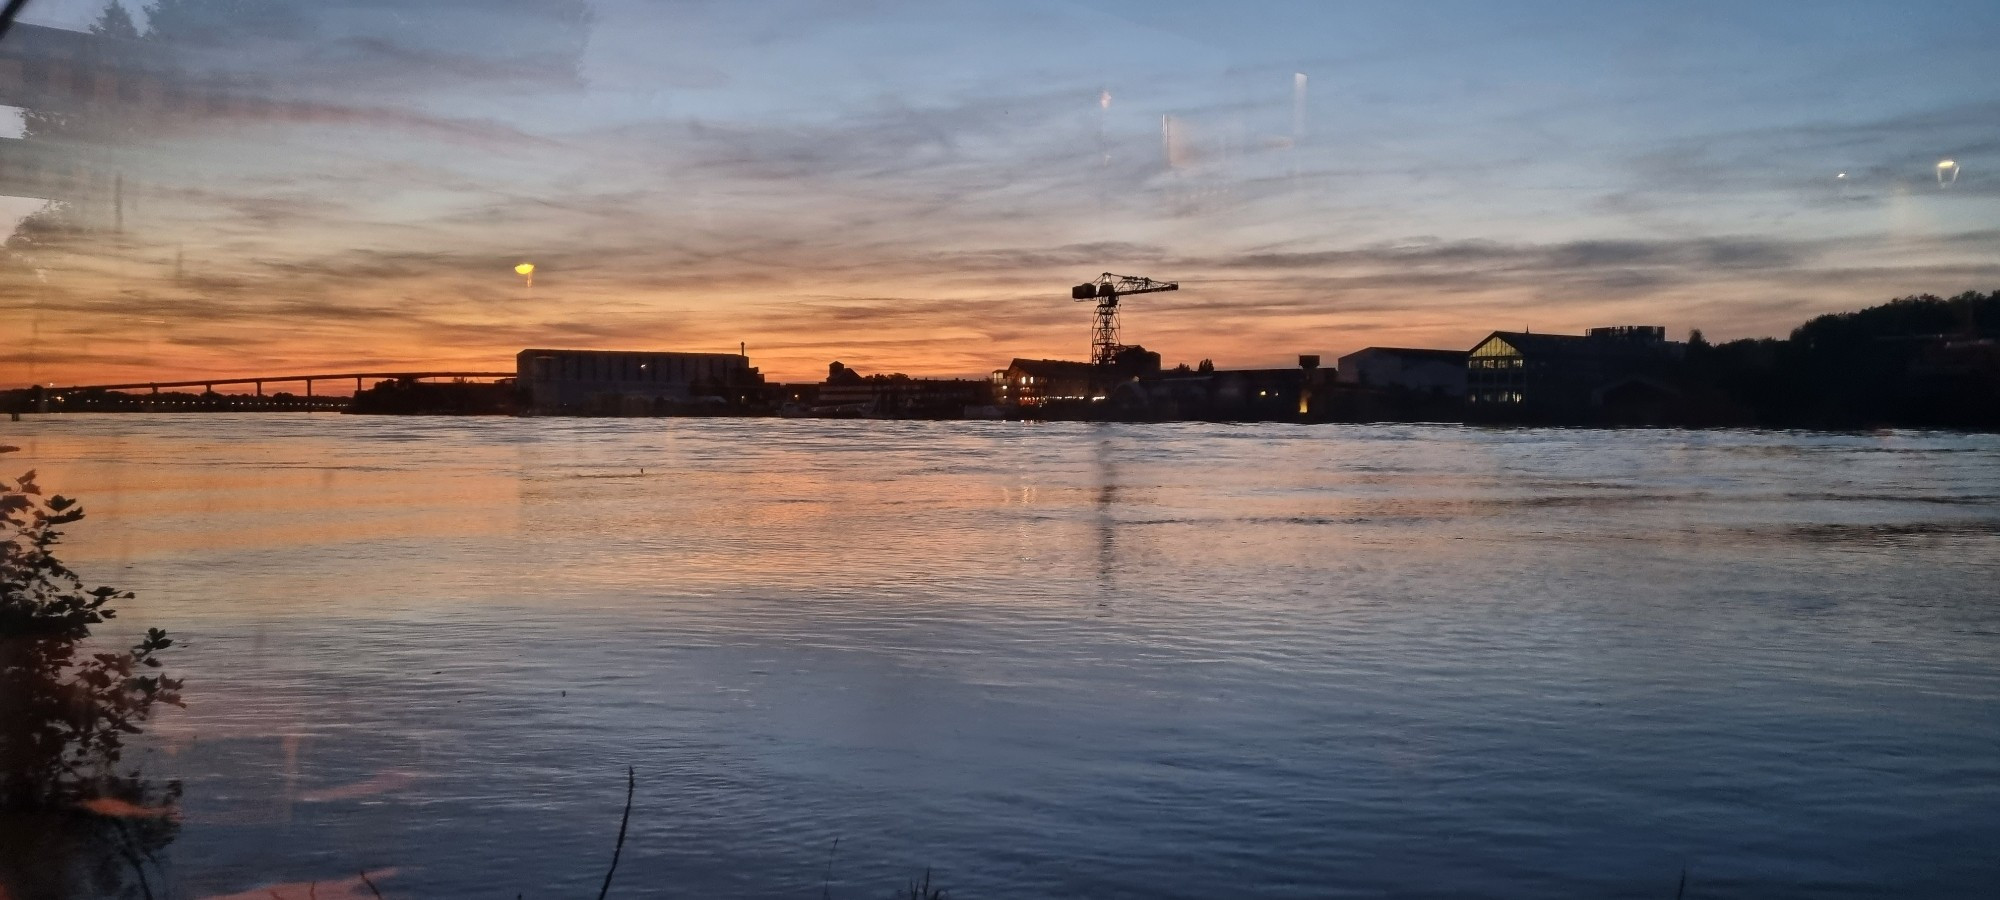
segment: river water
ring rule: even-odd
[[[44,487],[84,499],[65,557],[90,580],[136,590],[117,623],[168,628],[189,701],[150,727],[148,774],[184,782],[183,828],[163,861],[175,895],[196,897],[340,882],[365,869],[388,897],[593,896],[611,858],[631,766],[637,790],[612,896],[882,898],[927,870],[954,897],[1672,897],[1685,870],[1688,897],[1992,896],[2000,862],[2000,436],[1480,429],[1451,427],[387,418],[269,415],[31,416],[0,427],[8,466],[40,469]]]

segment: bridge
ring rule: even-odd
[[[27,400],[26,408],[38,412],[48,412],[51,399],[60,403],[69,395],[116,391],[145,391],[156,396],[163,389],[201,387],[203,394],[214,394],[216,386],[254,386],[256,398],[264,398],[264,385],[304,383],[304,398],[313,406],[336,406],[334,399],[323,397],[321,403],[313,403],[315,382],[342,382],[352,379],[356,393],[362,390],[364,381],[409,381],[444,378],[461,379],[510,379],[516,377],[515,371],[410,371],[339,372],[290,375],[273,375],[60,386],[40,385],[0,392],[23,397]]]
[[[59,395],[89,391],[133,390],[146,389],[158,394],[160,388],[203,387],[205,392],[213,392],[214,385],[255,385],[257,397],[263,395],[263,385],[267,383],[305,383],[308,396],[312,396],[312,384],[317,381],[338,381],[353,380],[357,391],[362,389],[362,380],[418,380],[434,378],[493,379],[516,377],[515,371],[407,371],[403,372],[372,372],[218,378],[207,378],[177,381],[140,382],[59,387],[51,385],[41,389],[48,394]]]

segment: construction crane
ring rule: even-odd
[[[1093,281],[1077,285],[1072,290],[1073,301],[1097,300],[1092,343],[1092,363],[1104,366],[1112,365],[1120,351],[1128,348],[1119,343],[1119,297],[1127,295],[1179,290],[1177,282],[1158,282],[1144,277],[1124,276],[1106,272]]]

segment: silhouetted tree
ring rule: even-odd
[[[1770,426],[1830,428],[1900,426],[2000,428],[2000,365],[1993,342],[2000,319],[2000,290],[1987,294],[1969,292],[1947,300],[1931,295],[1906,297],[1857,311],[1819,316],[1799,326],[1786,340],[1746,339],[1710,346],[1689,340],[1685,378],[1692,386],[1715,392],[1719,404],[1739,413],[1725,418]]]
[[[0,248],[5,251],[0,258],[18,273],[31,269],[55,267],[53,252],[75,247],[116,218],[116,213],[101,214],[117,201],[115,184],[101,181],[72,186],[70,196],[48,200],[41,208],[22,219]],[[38,104],[22,109],[22,146],[40,146],[51,156],[88,161],[93,167],[116,171],[119,167],[111,158],[133,142],[138,127],[132,115],[92,113],[73,106],[45,106]],[[113,0],[88,29],[92,34],[119,40],[139,40],[140,33],[126,8]]]
[[[22,110],[22,139],[31,140],[73,137],[75,132],[99,117],[84,117],[73,111],[35,107]],[[104,9],[88,30],[92,34],[116,39],[137,40],[141,36],[129,13],[121,4],[113,0]]]
[[[102,11],[98,20],[90,28],[91,33],[122,39],[137,40],[141,34],[125,6],[114,0]]]
[[[0,480],[0,892],[14,897],[152,895],[144,865],[175,836],[179,783],[155,785],[124,759],[127,737],[139,734],[158,703],[181,705],[181,682],[162,673],[159,654],[174,642],[157,628],[127,650],[96,650],[88,645],[93,627],[115,616],[112,603],[134,596],[110,587],[89,587],[53,554],[63,527],[84,517],[82,507],[60,495],[44,497],[31,472],[14,481]]]

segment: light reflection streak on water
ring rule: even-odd
[[[161,768],[190,780],[177,866],[190,887],[217,894],[395,864],[399,890],[428,895],[573,891],[600,875],[628,762],[643,773],[627,866],[633,879],[746,897],[812,892],[833,837],[842,837],[836,891],[877,894],[930,865],[971,896],[1322,896],[1332,891],[1663,896],[1684,864],[1719,895],[1950,893],[1994,873],[1983,847],[2000,831],[1995,583],[2000,544],[2000,440],[1975,436],[746,421],[387,420],[329,416],[39,417],[6,433],[50,485],[86,499],[71,558],[88,576],[141,591],[120,623],[166,626],[185,638],[191,710],[160,725]]]

